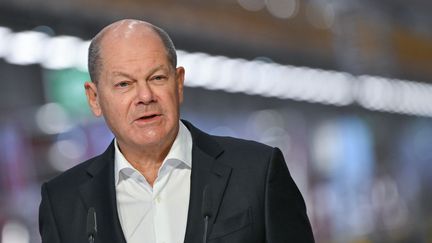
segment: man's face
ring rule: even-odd
[[[180,67],[175,70],[169,63],[166,51],[158,36],[152,33],[144,36],[140,35],[136,36],[130,35],[125,38],[107,37],[102,42],[102,69],[97,84],[91,83],[86,83],[86,91],[93,113],[98,116],[102,115],[118,140],[120,146],[138,149],[147,147],[164,147],[170,145],[177,135],[179,122],[179,107],[183,99],[184,69]],[[94,101],[92,104],[92,92],[94,92]]]

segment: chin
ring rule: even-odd
[[[162,136],[158,135],[154,134],[156,135],[144,136],[139,136],[141,137],[135,140],[135,144],[139,145],[140,146],[158,146],[163,144],[166,140],[166,138]]]

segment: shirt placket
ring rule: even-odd
[[[159,172],[157,179],[154,184],[153,191],[154,220],[155,233],[156,237],[156,243],[169,243],[170,227],[171,227],[170,222],[167,222],[164,217],[161,217],[161,212],[165,210],[166,205],[164,202],[165,198],[163,196],[163,189],[167,186],[170,175],[173,169],[173,164],[169,161],[165,161],[168,163],[163,164]]]

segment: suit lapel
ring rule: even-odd
[[[94,207],[97,215],[97,228],[98,230],[96,238],[96,242],[111,243],[126,243],[118,217],[114,179],[114,146],[112,142],[107,150],[100,156],[88,167],[87,171],[90,178],[87,182],[82,185],[80,189],[81,196],[87,208]]]
[[[190,193],[190,198],[188,216],[185,239],[185,243],[195,243],[202,242],[202,238],[204,231],[204,218],[202,214],[203,192],[205,186],[209,185],[209,195],[211,199],[211,210],[212,214],[210,221],[208,232],[211,232],[212,225],[217,217],[222,200],[231,172],[231,168],[217,161],[217,158],[223,153],[223,149],[208,135],[193,127],[190,123],[183,121],[190,131],[193,138],[192,161],[191,186]]]

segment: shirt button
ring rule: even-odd
[[[161,200],[159,196],[158,195],[155,199],[156,204],[157,203],[160,203]],[[162,243],[163,243],[163,242],[162,241]]]

